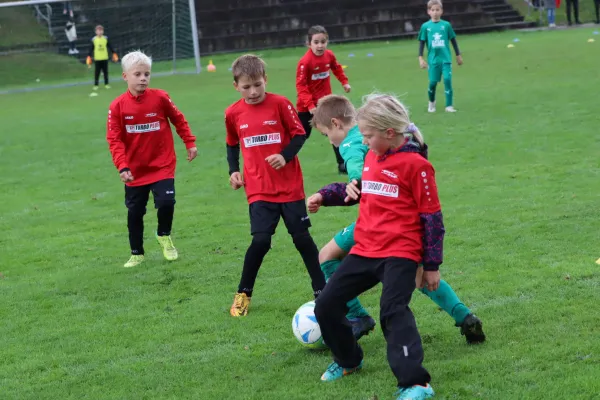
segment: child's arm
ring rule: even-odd
[[[236,130],[235,126],[228,116],[226,111],[225,117],[226,133],[226,150],[229,169],[229,181],[232,188],[236,190],[244,185],[243,179],[240,173],[240,165],[239,161],[240,153],[239,137]]]
[[[287,99],[279,104],[279,111],[285,131],[291,136],[291,141],[280,153],[287,164],[294,159],[305,143],[306,138],[306,134],[301,124],[296,111],[291,103]]]
[[[348,197],[346,190],[346,183],[332,183],[321,188],[318,192],[322,197],[322,206],[351,206],[359,203],[360,199],[352,200],[346,202],[346,198]]]
[[[175,127],[177,133],[180,137],[184,143],[187,149],[196,148],[195,142],[196,138],[192,133],[188,123],[184,115],[175,105],[172,101],[167,93],[163,92],[162,100],[163,102],[163,106],[165,109],[165,113],[169,120]]]
[[[456,56],[458,66],[463,64],[462,56],[459,49],[456,38],[456,35],[452,28],[450,24],[448,24],[448,28],[447,33],[448,31],[448,37],[451,42]]]
[[[435,173],[431,164],[427,163],[417,169],[412,181],[411,186],[414,198],[418,208],[423,229],[423,265],[425,271],[437,271],[443,260],[443,242],[445,231],[441,209],[438,196],[437,187],[435,180]]]
[[[422,25],[418,36],[419,43],[419,47],[418,56],[420,67],[424,69],[427,68],[427,64],[423,57],[424,49],[426,45],[427,37],[427,31],[425,25]]]
[[[110,41],[107,36],[107,49],[108,49],[110,53],[108,54],[112,54],[112,59],[115,63],[116,62],[119,60],[117,53],[112,46]]]
[[[297,95],[299,100],[308,110],[312,110],[316,108],[313,98],[308,86],[308,73],[309,75],[308,66],[301,59],[297,66],[296,79],[296,83]]]
[[[118,103],[112,103],[109,109],[107,124],[107,132],[106,137],[111,155],[115,166],[121,175],[121,179],[125,182],[132,181],[133,177],[127,163],[125,144],[122,139],[123,134],[121,126],[121,117],[120,108]]]
[[[343,70],[343,68],[337,61],[336,57],[332,54],[332,60],[330,64],[330,67],[332,71],[336,77],[340,82],[344,88],[345,92],[350,92],[350,88],[349,81]]]

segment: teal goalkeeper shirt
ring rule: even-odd
[[[358,125],[355,125],[348,133],[346,137],[339,146],[340,153],[345,162],[348,175],[350,181],[355,180],[353,179],[359,180],[362,175],[365,158],[368,150],[367,146],[363,144],[363,138],[361,133],[359,130]]]
[[[419,34],[418,39],[421,41],[425,41],[428,49],[428,63],[431,65],[437,65],[451,63],[450,41],[456,37],[451,25],[448,21],[442,20],[435,22],[430,20],[422,25]]]

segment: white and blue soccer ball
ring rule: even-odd
[[[327,348],[322,337],[320,328],[314,313],[315,302],[313,300],[302,305],[296,312],[292,321],[292,326],[293,332],[297,340],[305,347],[313,349],[322,349]]]

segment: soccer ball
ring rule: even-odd
[[[320,328],[314,313],[315,302],[313,300],[302,305],[296,312],[292,321],[292,330],[297,340],[305,347],[313,349],[324,349],[326,346],[322,338]]]

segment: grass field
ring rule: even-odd
[[[151,233],[157,221],[151,205],[146,219],[147,263],[136,269],[121,268],[129,256],[123,191],[105,143],[105,121],[109,102],[126,88],[120,83],[90,99],[88,86],[0,96],[3,125],[0,140],[0,184],[3,190],[0,212],[0,338],[0,399],[11,399],[391,399],[395,382],[385,359],[385,343],[380,330],[361,340],[366,355],[364,371],[329,385],[318,380],[331,359],[329,353],[303,350],[291,332],[291,319],[298,306],[311,299],[309,279],[285,229],[280,226],[259,276],[249,317],[234,320],[228,313],[250,237],[245,196],[228,188],[222,111],[238,98],[227,70],[232,56],[214,57],[218,73],[157,78],[151,84],[168,90],[198,136],[199,157],[190,165],[184,161],[185,148],[178,142],[177,202],[173,237],[181,258],[172,264],[163,260]],[[600,399],[600,324],[600,267],[593,262],[600,256],[598,225],[600,137],[598,131],[599,41],[588,43],[592,29],[528,33],[509,32],[459,38],[466,65],[453,70],[457,114],[426,114],[426,72],[418,69],[415,42],[366,43],[332,47],[350,78],[354,103],[373,90],[395,92],[412,108],[412,119],[424,132],[437,173],[447,232],[442,275],[483,321],[489,341],[479,347],[468,347],[450,318],[417,292],[411,304],[424,342],[425,359],[438,399]],[[300,153],[307,196],[325,184],[344,179],[335,173],[332,150],[316,132]],[[294,69],[303,49],[263,52],[269,67],[269,90],[295,98]],[[357,208],[325,209],[312,217],[312,233],[320,247],[356,217]],[[377,317],[380,286],[361,296],[364,305]],[[506,47],[516,36],[521,39],[511,50]]]

